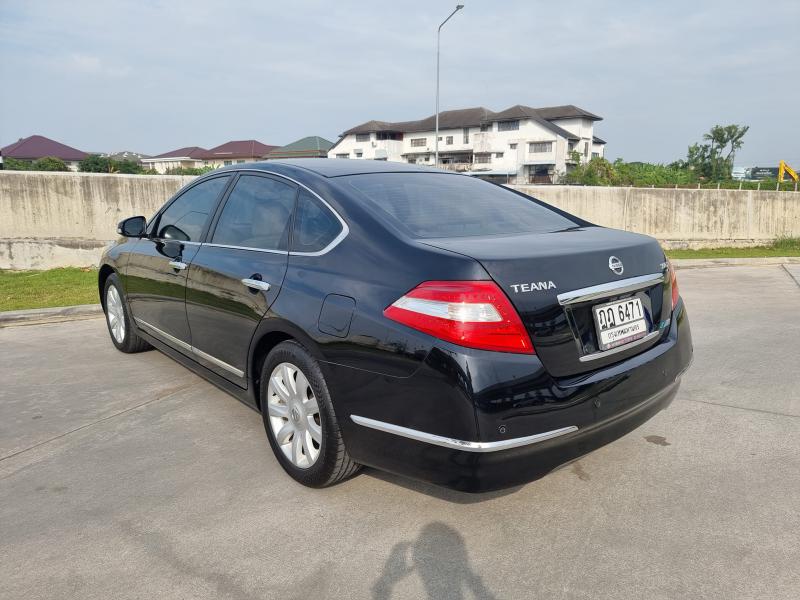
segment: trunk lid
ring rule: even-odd
[[[535,350],[546,369],[554,376],[571,376],[600,368],[642,352],[658,342],[667,330],[671,313],[671,295],[663,251],[656,240],[647,236],[595,226],[585,226],[555,232],[421,240],[426,244],[462,254],[478,260],[494,280],[502,287],[517,310],[532,339]],[[640,298],[645,314],[648,334],[644,339],[600,353],[592,306],[630,297]],[[621,261],[623,270],[619,275],[609,267],[612,255]]]

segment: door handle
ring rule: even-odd
[[[183,262],[177,260],[173,260],[168,263],[172,268],[179,270],[183,270],[187,268],[187,264]]]
[[[260,280],[248,278],[241,279],[241,281],[245,286],[252,289],[256,289],[264,291],[268,291],[271,287],[269,283]]]

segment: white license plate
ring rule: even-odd
[[[633,297],[628,299],[592,307],[601,351],[606,350],[626,344],[646,336],[648,332],[646,319],[640,298]]]

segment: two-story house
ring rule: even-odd
[[[490,179],[515,182],[552,182],[579,162],[586,162],[595,156],[603,156],[605,142],[594,135],[594,125],[601,117],[572,105],[538,108],[517,105],[496,113],[483,107],[446,111],[439,113],[439,167],[455,170]],[[435,115],[418,121],[395,122],[369,121],[345,131],[328,153],[329,158],[388,160],[435,166]]]

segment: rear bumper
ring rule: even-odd
[[[512,486],[537,479],[561,465],[625,435],[668,406],[677,393],[682,373],[688,368],[692,357],[691,331],[685,309],[681,301],[663,340],[640,354],[610,366],[570,378],[554,378],[546,372],[536,357],[472,351],[454,347],[435,349],[428,355],[423,366],[409,378],[393,378],[329,365],[337,413],[344,440],[353,459],[363,464],[463,491],[478,492]]]

